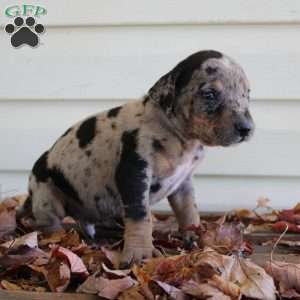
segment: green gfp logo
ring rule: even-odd
[[[26,16],[30,15],[35,17],[39,17],[47,14],[47,10],[44,8],[40,6],[29,5],[23,4],[25,5],[14,5],[6,8],[5,11],[5,15],[8,17]]]

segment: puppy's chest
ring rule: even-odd
[[[157,154],[155,164],[153,175],[152,183],[150,191],[150,201],[152,204],[169,195],[175,191],[181,184],[194,170],[198,164],[202,159],[204,155],[204,151],[202,147],[197,144],[194,144],[184,150],[180,149],[176,152],[176,147],[169,152],[165,151]]]

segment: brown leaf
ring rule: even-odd
[[[78,247],[81,243],[81,239],[77,231],[73,229],[69,231],[68,231],[66,235],[64,236],[63,237],[61,241],[61,246],[68,248],[73,248]]]
[[[90,273],[92,273],[92,274],[100,270],[100,267],[102,263],[106,260],[106,256],[105,255],[102,251],[89,249],[87,248],[81,257],[82,260],[85,265]]]
[[[268,223],[263,223],[261,224],[249,224],[244,230],[244,234],[248,234],[260,232],[272,232],[272,224]]]
[[[53,244],[60,243],[62,239],[66,234],[66,231],[63,229],[56,231],[52,233],[41,237],[41,239],[39,241],[39,246],[45,246],[49,244]]]
[[[186,294],[196,297],[199,299],[220,300],[227,300],[240,299],[238,298],[231,298],[230,296],[226,295],[221,291],[217,288],[213,286],[208,283],[198,283],[194,281],[191,280],[183,284],[182,289]]]
[[[53,261],[46,267],[46,271],[44,274],[48,282],[51,291],[56,292],[62,292],[66,290],[70,281],[71,273],[70,268],[67,263],[63,260],[58,259]]]
[[[205,286],[196,286],[199,292],[209,291],[208,294],[216,290],[219,292],[238,300],[240,293],[248,297],[258,299],[266,299],[271,300],[275,299],[275,287],[272,278],[260,267],[251,262],[250,260],[234,256],[221,255],[212,249],[207,248],[202,251],[195,251],[190,254],[166,258],[160,258],[148,260],[139,272],[139,276],[142,277],[143,272],[152,280],[158,280],[176,287],[185,286],[186,282],[191,280],[197,283],[206,284]]]
[[[81,258],[71,251],[70,250],[60,246],[55,248],[54,248],[52,253],[52,257],[60,257],[65,258],[68,262],[70,266],[71,272],[72,273],[84,275],[88,275],[89,274],[86,268],[86,267],[81,259]]]
[[[17,201],[11,198],[4,200],[0,203],[0,239],[1,239],[5,236],[14,232],[16,228],[16,207],[19,203]]]
[[[116,275],[114,276],[120,277],[124,277],[130,274],[131,273],[131,269],[124,269],[120,270],[118,269],[114,270],[110,269],[103,263],[102,264],[102,268],[106,273]]]
[[[45,246],[49,244],[59,244],[63,247],[68,248],[78,247],[81,243],[81,240],[79,235],[76,230],[72,229],[67,232],[63,229],[57,231],[45,236],[40,239],[39,244],[41,246]]]
[[[14,249],[16,249],[21,246],[26,246],[30,248],[38,248],[37,232],[36,231],[24,235],[20,237],[15,239],[1,244],[0,247]]]
[[[110,261],[112,265],[116,268],[118,267],[120,258],[120,252],[115,250],[111,250],[106,247],[101,247],[101,251],[105,254],[106,258]]]
[[[120,296],[116,299],[123,300],[150,300],[146,298],[145,298],[139,286],[137,286],[128,289],[122,292]]]
[[[18,290],[22,290],[22,288],[18,285],[14,283],[12,283],[6,280],[2,280],[0,283],[2,288],[6,289],[7,290],[14,291]]]
[[[297,293],[300,298],[300,264],[286,263],[284,262],[274,261],[272,262],[267,262],[265,269],[266,269],[268,273],[272,276],[279,285],[279,289],[283,297],[287,297],[292,294],[295,296]]]
[[[231,269],[229,277],[230,281],[234,282],[240,287],[242,294],[249,298],[260,299],[264,300],[265,299],[271,300],[276,299],[276,289],[273,280],[273,278],[268,275],[263,268],[255,264],[249,259],[234,257],[234,263]]]
[[[298,202],[293,209],[296,214],[299,214],[300,212],[300,202]]]
[[[206,224],[206,231],[202,234],[201,239],[202,246],[208,247],[212,248],[221,253],[225,254],[235,250],[237,251],[241,249],[243,243],[243,239],[241,231],[241,227],[237,224],[233,223],[225,223],[211,222]]]
[[[173,286],[163,282],[159,281],[154,281],[172,298],[170,299],[179,300],[187,300],[188,298],[186,294],[184,293],[179,289]]]
[[[34,263],[34,261],[41,260],[42,260],[46,263],[49,259],[47,254],[39,249],[31,248],[30,248],[26,246],[22,246],[17,249],[18,250],[13,250],[13,254],[9,254],[10,252],[2,256],[0,256],[0,264],[1,268],[5,269],[5,271],[8,271],[16,269],[23,265],[26,265],[30,263]]]
[[[269,205],[271,201],[269,198],[265,197],[260,197],[257,199],[257,203],[256,208],[268,208],[271,206]]]
[[[21,283],[20,285],[21,285],[22,290],[28,291],[39,292],[46,292],[47,290],[46,288],[42,286],[38,286],[30,284]]]
[[[101,297],[103,297],[109,299],[116,299],[120,293],[121,293],[127,289],[131,288],[135,283],[135,282],[131,277],[127,276],[123,278],[119,279],[115,279],[111,280],[103,277],[97,277],[92,275],[87,278],[85,282],[78,287],[76,291],[79,292],[93,294],[97,294]]]

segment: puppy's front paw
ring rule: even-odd
[[[132,263],[139,263],[144,259],[155,257],[162,256],[161,252],[153,246],[147,246],[149,247],[141,246],[127,246],[125,245],[121,255],[119,268],[124,269],[129,268]]]
[[[183,232],[182,231],[183,246],[184,248],[189,250],[192,249],[195,244],[199,239],[199,236],[195,233],[196,232],[191,230],[187,230]]]
[[[121,255],[119,267],[122,268],[127,268],[133,263],[138,263],[147,258],[151,258],[153,256],[162,256],[159,250],[155,249],[152,243],[152,218],[148,218],[140,221],[133,221],[129,219],[125,219],[124,245],[124,247]]]

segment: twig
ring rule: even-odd
[[[273,263],[273,255],[278,245],[278,244],[280,241],[284,236],[288,230],[288,225],[287,223],[285,224],[286,226],[285,230],[284,230],[276,241],[274,245],[273,246],[270,256],[271,264]]]

